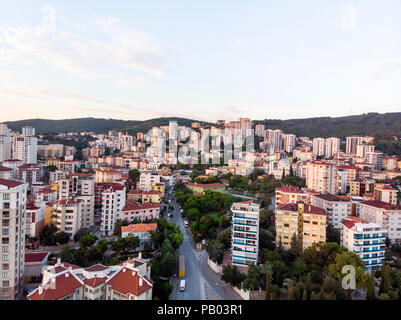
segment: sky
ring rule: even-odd
[[[214,122],[219,119],[233,120],[239,117],[249,117],[253,119],[288,119],[327,116],[343,116],[374,112],[401,112],[401,0],[358,0],[353,1],[307,0],[301,1],[279,0],[197,0],[131,0],[88,0],[82,1],[2,0],[0,14],[0,122],[33,118],[58,119],[93,117],[135,120],[175,116]]]

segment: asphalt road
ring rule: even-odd
[[[185,258],[186,278],[186,288],[184,292],[179,291],[179,283],[181,279],[178,278],[178,273],[173,278],[174,289],[170,297],[171,300],[237,300],[241,299],[232,289],[232,288],[221,281],[219,276],[214,273],[207,264],[207,254],[205,250],[199,252],[194,248],[192,240],[189,234],[189,228],[185,228],[183,224],[183,220],[179,211],[178,205],[175,201],[171,201],[171,205],[173,205],[175,209],[173,213],[173,217],[168,219],[170,221],[175,223],[179,226],[184,237],[182,245],[177,251],[177,256],[183,254]],[[167,199],[171,199],[170,195]]]

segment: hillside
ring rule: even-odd
[[[401,113],[387,113],[383,114],[373,113],[359,115],[333,118],[327,117],[285,120],[268,120],[254,121],[255,124],[265,124],[267,129],[280,129],[287,133],[291,133],[298,136],[319,137],[327,138],[333,136],[342,138],[353,135],[369,135],[381,138],[387,138],[394,135],[401,136]]]
[[[292,133],[298,136],[319,137],[327,137],[336,136],[342,138],[352,135],[371,135],[380,138],[388,138],[394,135],[401,136],[401,112],[399,113],[387,113],[383,114],[371,113],[361,115],[333,118],[327,117],[285,120],[258,120],[253,122],[256,124],[261,123],[266,125],[266,128],[273,129],[280,129],[287,133]],[[171,117],[169,118],[159,118],[142,121],[88,118],[60,120],[52,120],[36,119],[16,121],[7,123],[10,128],[14,130],[21,130],[22,127],[27,125],[35,127],[38,133],[51,133],[68,132],[91,131],[98,133],[105,133],[113,129],[134,134],[138,132],[146,132],[154,126],[161,126],[168,125],[170,121],[177,121],[179,125],[189,126],[198,120],[194,120],[183,118]],[[207,125],[211,123],[200,122]]]
[[[170,121],[177,121],[179,125],[191,126],[191,124],[197,120],[172,117],[170,118],[159,118],[142,121],[107,119],[91,118],[84,118],[60,120],[34,119],[23,120],[11,122],[6,122],[10,129],[20,131],[23,126],[31,126],[36,128],[37,134],[48,133],[56,133],[75,132],[86,131],[98,133],[106,133],[111,130],[117,130],[134,134],[138,132],[146,132],[154,126],[161,126],[168,125]]]

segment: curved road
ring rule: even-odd
[[[183,221],[176,201],[171,201],[171,205],[174,205],[173,217],[168,219],[169,222],[173,222],[180,227],[184,239],[182,244],[177,251],[177,255],[183,254],[185,258],[186,278],[186,288],[184,292],[179,291],[179,284],[180,280],[178,276],[173,276],[173,282],[174,288],[170,298],[172,300],[237,300],[241,299],[233,290],[233,289],[222,281],[219,276],[214,273],[207,264],[207,254],[205,250],[199,252],[194,248],[192,239],[188,233],[190,230],[184,227]],[[166,199],[171,199],[169,193]]]

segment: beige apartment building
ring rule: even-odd
[[[326,243],[326,228],[327,220],[325,211],[323,209],[300,202],[295,204],[291,203],[280,205],[276,210],[275,215],[276,237],[276,245],[279,246],[280,244],[287,249],[291,248],[292,239],[295,235],[304,250],[309,247],[314,243]]]
[[[1,241],[0,288],[0,300],[15,300],[21,298],[23,293],[24,285],[23,279],[24,275],[25,236],[26,212],[26,202],[28,185],[23,183],[11,180],[0,179],[0,209],[1,231]]]
[[[312,161],[307,164],[306,173],[306,184],[308,188],[312,189],[321,193],[337,194],[337,166],[333,164],[321,161]]]

